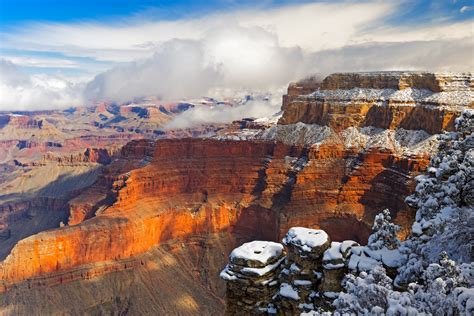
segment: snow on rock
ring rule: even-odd
[[[300,316],[329,316],[334,314],[330,312],[320,312],[312,310],[313,311],[304,312],[300,313]]]
[[[292,227],[288,232],[282,242],[286,245],[292,245],[297,247],[306,252],[311,252],[314,248],[323,247],[327,248],[329,244],[329,237],[325,231],[321,230],[312,229],[301,227]]]
[[[347,148],[357,148],[363,152],[372,148],[387,148],[399,154],[405,155],[420,154],[429,152],[435,154],[439,142],[438,135],[431,135],[422,130],[407,130],[400,128],[394,130],[378,128],[370,126],[364,127],[358,127],[352,126],[347,128],[340,133],[336,133],[334,130],[327,126],[322,126],[315,124],[307,124],[300,122],[294,124],[280,125],[276,124],[264,129],[253,129],[245,128],[234,131],[216,135],[205,136],[223,140],[227,139],[234,140],[255,140],[274,141],[292,145],[315,145],[334,142],[343,144]]]
[[[343,255],[345,259],[346,258],[350,255],[351,248],[355,247],[360,245],[356,242],[352,240],[346,240],[342,242],[340,246],[340,251]]]
[[[312,285],[312,282],[308,280],[296,280],[292,283],[294,283],[294,285],[299,286],[305,286]]]
[[[314,124],[307,124],[300,122],[295,124],[285,125],[276,125],[262,131],[254,137],[257,139],[279,141],[288,144],[298,144],[309,145],[321,143],[331,135],[331,129],[326,126],[322,126]]]
[[[324,253],[323,258],[323,267],[326,269],[336,269],[343,268],[344,266],[344,259],[343,255],[340,250],[341,244],[340,242],[331,242],[331,247],[327,249]]]
[[[288,298],[295,300],[299,300],[300,298],[298,293],[290,284],[286,283],[282,283],[280,287],[279,294],[280,296]]]
[[[299,122],[295,124],[281,125],[275,125],[263,130],[254,131],[248,130],[239,131],[242,137],[236,137],[240,139],[252,139],[282,142],[286,144],[296,144],[309,145],[320,144],[328,142],[340,142],[344,144],[346,148],[357,148],[361,150],[368,150],[376,147],[389,149],[400,154],[416,154],[429,152],[433,153],[437,151],[437,147],[439,142],[438,135],[431,135],[422,130],[407,130],[400,128],[394,130],[371,127],[349,127],[337,135],[330,127]]]
[[[349,261],[348,266],[350,270],[361,272],[362,271],[369,271],[375,268],[376,267],[381,265],[382,264],[378,261],[369,257],[363,256],[365,255],[352,255]]]
[[[334,242],[334,240],[331,244],[331,247],[325,251],[323,257],[323,261],[340,260],[342,261],[343,257],[341,251],[340,253],[341,242]]]
[[[364,251],[369,257],[376,260],[381,262],[387,267],[392,268],[396,268],[400,266],[404,261],[404,258],[398,249],[391,249],[383,248],[379,250],[372,250],[368,248],[367,247]]]
[[[433,153],[437,151],[438,141],[438,135],[431,135],[422,130],[407,130],[400,128],[394,130],[377,128],[375,127],[369,126],[367,127],[349,127],[342,132],[342,141],[346,147],[355,147],[364,150],[368,150],[376,147],[389,149],[400,154],[415,154],[429,152]]]
[[[241,270],[242,273],[255,275],[258,276],[263,276],[272,271],[280,265],[285,258],[283,257],[280,259],[272,264],[270,264],[262,268],[256,268],[246,267]]]
[[[233,250],[229,257],[229,262],[219,276],[227,282],[227,298],[229,314],[255,314],[259,311],[268,311],[273,296],[278,294],[279,287],[278,276],[280,273],[282,264],[285,260],[283,244],[267,241],[252,241],[241,245]],[[247,294],[252,292],[252,296]]]
[[[282,117],[283,112],[281,111],[278,112],[268,117],[263,117],[255,119],[254,122],[258,123],[267,124],[277,124],[278,120]]]
[[[347,270],[347,262],[351,254],[351,248],[359,245],[358,243],[348,240],[349,241],[337,242],[332,242],[330,247],[324,252],[322,260],[323,274],[322,280],[320,286],[320,290],[324,292],[338,292],[342,290],[341,283]]]
[[[241,266],[244,262],[246,266],[258,268],[264,267],[273,262],[282,255],[283,251],[283,246],[278,243],[267,241],[251,241],[253,242],[248,242],[233,250],[230,255],[230,261],[235,264],[241,264]]]
[[[324,253],[322,263],[323,261],[323,267],[328,270],[335,269],[339,269],[344,267],[347,259],[350,255],[350,250],[355,246],[359,246],[359,244],[351,240],[347,240],[342,242],[332,242],[331,247],[327,249]]]
[[[350,89],[343,89],[325,90],[319,89],[306,97],[313,98],[321,100],[337,102],[344,106],[348,101],[355,102],[377,102],[381,105],[391,104],[395,103],[399,105],[415,106],[415,103],[431,106],[469,106],[474,98],[474,94],[471,90],[457,91],[451,91],[435,92],[425,89],[408,88],[400,90],[387,88],[385,89],[361,88],[354,88]]]

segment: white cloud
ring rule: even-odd
[[[460,9],[460,13],[463,13],[469,11],[474,10],[474,6],[464,6]]]
[[[418,41],[402,42],[377,42],[348,46],[338,49],[322,51],[310,54],[306,60],[306,68],[309,73],[320,73],[326,75],[334,72],[355,71],[403,70],[426,71],[453,72],[461,72],[474,71],[474,60],[471,55],[474,50],[474,43],[469,37],[460,39],[446,40]]]
[[[199,40],[171,40],[159,46],[156,53],[150,58],[140,61],[116,67],[98,76],[87,85],[86,95],[89,100],[108,99],[121,102],[137,97],[151,95],[157,95],[166,100],[172,100],[204,96],[214,96],[215,90],[260,90],[267,91],[276,89],[286,84],[290,80],[297,78],[299,68],[302,64],[303,57],[299,48],[284,48],[278,45],[278,37],[258,27],[246,28],[230,25],[208,32]]]
[[[83,85],[76,83],[72,83],[60,77],[41,74],[35,75],[30,75],[21,71],[12,62],[0,59],[0,111],[5,110],[26,110],[63,108],[82,104],[82,95]]]
[[[245,27],[260,27],[276,35],[283,47],[298,46],[306,50],[316,50],[342,47],[363,29],[372,26],[395,11],[396,6],[392,3],[384,3],[372,0],[362,3],[343,2],[339,3],[313,3],[287,6],[271,9],[242,10],[214,13],[203,17],[170,21],[146,21],[134,19],[117,21],[115,25],[87,22],[71,24],[51,23],[36,23],[24,26],[16,31],[5,34],[3,46],[7,48],[60,52],[70,56],[93,57],[99,60],[122,62],[151,56],[158,45],[173,39],[185,39],[198,40],[208,33],[230,24]]]
[[[87,84],[84,94],[86,101],[103,100],[125,101],[141,96],[158,95],[165,99],[179,99],[188,97],[233,95],[235,91],[248,90],[275,91],[285,86],[288,82],[316,72],[326,74],[337,71],[390,70],[394,69],[456,71],[473,71],[474,61],[469,55],[473,50],[473,30],[471,21],[452,23],[446,21],[428,25],[387,25],[386,21],[400,10],[403,2],[370,0],[363,2],[313,3],[275,8],[214,13],[203,17],[168,21],[119,20],[113,25],[87,22],[66,24],[40,23],[25,25],[20,29],[2,34],[2,48],[60,53],[58,59],[8,56],[14,62],[27,67],[43,67],[84,68],[99,75]],[[1,82],[0,108],[14,107],[17,100],[24,108],[81,103],[78,96],[81,86],[61,78],[26,76],[26,80],[14,85]],[[201,110],[195,109],[185,115],[220,117],[211,113],[201,115]],[[67,56],[91,58],[95,63],[81,63]],[[103,72],[104,64],[114,64],[113,68]],[[60,88],[52,83],[62,83]]]
[[[234,105],[236,106],[220,105],[215,106],[199,105],[186,111],[176,117],[164,127],[166,129],[183,129],[205,124],[214,123],[231,123],[231,122],[245,117],[250,118],[263,117],[267,117],[279,111],[281,104],[280,105],[281,97],[278,95],[277,97],[269,100],[265,100],[257,97],[256,100],[249,101],[244,104]]]
[[[51,68],[79,68],[80,64],[72,60],[67,59],[49,58],[34,57],[26,56],[14,56],[4,55],[2,58],[16,65],[26,67]]]
[[[431,25],[424,25],[416,27],[413,26],[381,27],[374,32],[367,30],[358,34],[357,39],[352,42],[355,43],[382,42],[403,42],[426,41],[431,41],[451,39],[460,39],[468,37],[472,37],[474,33],[472,21],[463,21],[465,22],[449,23],[443,23]]]

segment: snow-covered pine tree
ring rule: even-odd
[[[400,227],[392,222],[391,221],[391,216],[389,210],[385,208],[382,212],[375,216],[374,223],[372,227],[373,233],[369,236],[368,243],[368,247],[372,250],[379,250],[384,248],[390,249],[394,249],[400,247],[400,242],[396,234],[400,231]]]
[[[465,262],[469,263],[472,259],[473,246],[470,239],[474,232],[474,110],[465,110],[456,121],[456,132],[442,134],[438,154],[432,158],[427,175],[417,177],[417,184],[414,194],[407,198],[407,203],[417,209],[416,220],[413,225],[412,236],[401,245],[400,251],[405,254],[407,262],[400,267],[395,283],[400,286],[405,286],[409,283],[420,279],[424,271],[430,263],[437,262],[440,253],[445,250],[449,257],[460,263]]]
[[[334,305],[338,314],[345,314],[380,315],[384,313],[389,306],[387,298],[392,290],[392,279],[387,276],[383,267],[378,266],[369,272],[361,272],[357,277],[353,274],[349,273],[344,280],[343,286],[346,290],[346,293],[340,293],[338,298],[334,301]]]
[[[335,314],[355,313],[361,314],[410,315],[422,313],[434,315],[474,315],[474,265],[472,261],[473,246],[471,238],[474,234],[474,110],[466,110],[456,121],[456,131],[441,136],[438,154],[432,158],[428,174],[417,177],[417,186],[413,195],[407,198],[407,203],[417,209],[416,219],[410,237],[400,244],[399,250],[405,257],[393,284],[381,266],[377,265],[371,271],[361,272],[353,271],[346,276],[344,284],[347,293],[341,293],[334,302]],[[396,248],[398,244],[394,237],[397,231],[390,222],[389,212],[385,211],[375,217],[374,232],[370,237],[368,245],[362,253],[369,253],[387,247]]]

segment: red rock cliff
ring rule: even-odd
[[[83,205],[107,195],[107,191],[117,190],[116,202],[110,207],[98,210],[92,206],[84,219],[74,218],[74,225],[40,233],[20,241],[1,265],[2,278],[7,285],[32,277],[62,271],[93,263],[128,258],[139,254],[162,242],[192,235],[226,232],[276,240],[290,227],[304,222],[305,226],[322,227],[330,231],[340,231],[340,223],[351,223],[337,238],[366,239],[373,214],[379,211],[381,206],[392,206],[398,213],[399,222],[406,226],[412,216],[403,203],[403,197],[410,189],[409,173],[424,168],[427,161],[425,157],[401,158],[389,152],[373,151],[363,155],[332,145],[305,148],[265,142],[225,141],[186,139],[153,142],[137,141],[123,149],[123,157],[110,165],[106,174],[126,171],[127,178],[120,178],[118,174],[113,176],[116,181],[105,181],[97,184],[74,200],[73,206],[77,209]],[[355,158],[359,161],[352,167],[347,167],[347,160]],[[127,168],[141,164],[146,166],[127,172]],[[103,196],[98,193],[98,186],[102,186]],[[390,188],[395,181],[397,190]]]
[[[421,129],[433,134],[439,133],[445,130],[454,130],[454,120],[464,108],[472,108],[474,104],[473,98],[474,80],[472,74],[460,74],[456,75],[423,73],[396,73],[355,73],[330,75],[321,82],[306,89],[300,88],[303,94],[295,95],[293,86],[305,86],[301,84],[292,84],[288,89],[288,95],[283,98],[283,115],[278,124],[293,124],[299,122],[329,126],[340,131],[348,127],[373,126],[388,129],[402,128],[412,130],[417,130]]]

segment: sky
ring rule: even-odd
[[[253,1],[213,0],[204,1],[102,0],[0,0],[0,110],[27,110],[63,108],[103,101],[126,102],[140,97],[154,95],[169,101],[203,96],[226,97],[252,92],[279,93],[290,82],[315,73],[323,75],[343,71],[409,70],[444,71],[472,71],[474,67],[474,4],[472,0],[400,0],[389,1],[375,0],[353,1]]]

